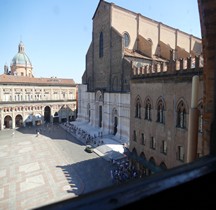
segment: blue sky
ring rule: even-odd
[[[50,77],[55,76],[61,78],[72,78],[77,83],[81,83],[81,79],[85,69],[85,57],[92,38],[92,18],[97,7],[99,0],[30,0],[0,0],[0,74],[3,74],[4,65],[7,64],[9,66],[12,59],[18,51],[18,45],[21,39],[25,46],[25,51],[32,63],[33,67],[33,73],[35,77]],[[106,2],[112,2],[117,5],[152,19],[200,38],[201,36],[197,0],[183,0],[179,1],[167,0],[153,0],[149,1],[145,0],[111,0]]]

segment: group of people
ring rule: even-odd
[[[129,180],[139,178],[139,174],[137,170],[136,170],[134,166],[130,165],[128,158],[127,160],[117,161],[114,163],[116,167],[114,167],[116,168],[111,170],[111,177],[114,184],[116,184],[129,181]]]
[[[69,122],[65,122],[63,125],[67,131],[75,136],[79,139],[83,141],[86,144],[91,144],[93,146],[98,146],[104,143],[103,142],[101,139],[102,137],[102,132],[98,132],[98,134],[95,134],[95,133],[92,135],[88,132],[77,126]]]

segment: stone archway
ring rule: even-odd
[[[140,174],[142,177],[147,176],[147,169],[141,161],[139,164],[139,170]],[[140,155],[140,159],[144,161],[146,161],[146,158],[144,153],[143,151]]]
[[[33,126],[33,115],[31,114],[29,115],[28,115],[27,119],[25,121],[25,125],[29,127]]]
[[[12,129],[12,117],[8,115],[6,117],[5,115],[4,122],[4,128],[7,129]]]
[[[53,117],[53,123],[59,123],[59,117],[58,112],[55,112],[54,116]]]
[[[18,127],[22,127],[23,125],[23,118],[19,113],[15,118],[15,126]]]
[[[154,158],[152,157],[150,157],[149,162],[154,166],[156,166],[156,163]],[[154,174],[154,171],[153,171],[149,169],[149,175]]]
[[[44,109],[44,120],[46,123],[50,123],[51,113],[51,108],[48,106],[47,105]]]
[[[112,112],[112,116],[113,130],[113,135],[117,135],[116,134],[118,131],[118,113],[116,109],[117,108],[113,108]]]
[[[160,167],[162,170],[167,170],[167,167],[165,163],[163,162],[161,162]]]
[[[132,153],[131,166],[136,169],[139,167],[139,164],[137,160],[138,159],[137,156],[138,158],[137,151],[135,148],[133,148]]]

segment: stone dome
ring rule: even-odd
[[[21,41],[18,47],[18,52],[13,58],[11,64],[11,66],[14,65],[32,66],[30,59],[29,59],[24,50],[24,46],[22,42]]]
[[[33,68],[31,62],[29,58],[26,54],[24,50],[24,45],[21,41],[18,46],[18,52],[13,58],[10,65],[11,69],[10,74],[13,75],[20,76],[24,76],[33,77],[32,70]]]

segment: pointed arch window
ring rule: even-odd
[[[136,141],[137,141],[137,137],[135,129],[133,132],[133,140]]]
[[[167,141],[163,140],[162,141],[162,146],[161,151],[163,154],[167,154]]]
[[[156,141],[154,137],[151,137],[150,144],[150,148],[152,149],[156,149]]]
[[[141,133],[141,144],[144,145],[145,145],[145,137],[144,133]]]
[[[177,109],[177,127],[184,128],[186,128],[186,110],[185,105],[183,101],[181,101],[178,106]]]
[[[177,156],[177,160],[184,161],[184,150],[183,146],[178,146]]]
[[[130,43],[130,37],[128,33],[126,32],[124,32],[123,37],[123,44],[126,49],[129,45]]]
[[[157,105],[157,122],[162,123],[164,123],[164,104],[162,100],[160,99]]]
[[[100,32],[99,43],[99,57],[102,58],[103,56],[103,43],[104,45],[103,40],[103,32]]]
[[[145,107],[145,119],[150,121],[151,119],[151,103],[149,99],[147,99]]]
[[[136,102],[135,113],[135,117],[137,118],[141,118],[141,105],[140,98],[137,98]]]

